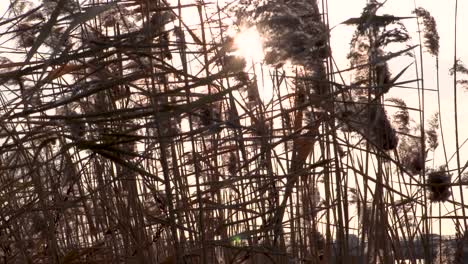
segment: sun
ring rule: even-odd
[[[269,67],[263,64],[264,58],[264,52],[263,45],[264,39],[255,26],[251,27],[241,27],[239,32],[237,34],[233,34],[234,42],[234,51],[231,55],[239,56],[245,59],[250,73],[256,72],[262,76],[268,74]],[[267,80],[260,78],[256,78],[259,95],[262,102],[267,103],[271,101],[273,97],[273,84]]]
[[[234,47],[235,45],[237,55],[245,58],[248,62],[252,62],[256,63],[262,61],[264,57],[264,53],[262,43],[262,38],[259,33],[255,27],[248,28],[241,28],[240,32],[234,37]]]

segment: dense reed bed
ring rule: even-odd
[[[215,2],[151,0],[105,1],[44,0],[40,1],[12,0],[0,23],[2,29],[0,51],[1,116],[0,137],[0,256],[3,263],[384,263],[420,263],[455,263],[463,259],[466,219],[463,191],[465,166],[447,167],[447,160],[434,162],[430,159],[439,147],[440,122],[439,113],[425,113],[423,57],[439,58],[439,38],[434,18],[424,8],[415,8],[414,18],[381,13],[383,4],[373,0],[364,5],[361,16],[348,19],[341,24],[355,31],[349,47],[349,69],[338,69],[332,56],[327,1],[312,0]],[[259,35],[263,44],[260,59],[244,55],[241,45],[247,40],[241,33],[249,29]],[[388,96],[389,90],[409,86],[419,91],[419,107],[409,107],[403,98]],[[439,237],[443,218],[456,227],[457,237],[450,242]],[[455,90],[467,83],[458,77],[468,72],[459,60],[454,63]],[[405,23],[419,24],[421,36],[415,45],[405,27]],[[388,65],[401,57],[413,62],[392,73]],[[449,209],[449,214],[441,213],[442,206]]]

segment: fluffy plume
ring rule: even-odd
[[[455,72],[466,75],[467,73],[468,75],[468,70],[464,64],[460,59],[458,59],[453,67],[449,69],[450,76],[451,74],[452,76]]]
[[[395,125],[397,126],[398,130],[404,133],[408,133],[409,131],[410,120],[409,113],[406,103],[401,99],[399,98],[389,98],[385,100],[391,102],[394,104],[398,107],[398,110],[393,114],[392,119]]]
[[[434,171],[428,173],[427,178],[427,189],[430,193],[430,200],[433,202],[443,202],[447,201],[451,194],[450,188],[451,176],[443,167],[438,170]]]
[[[378,143],[378,147],[384,150],[391,150],[395,149],[398,145],[399,140],[394,129],[391,127],[390,122],[389,122],[387,117],[384,117],[380,119],[379,120],[380,123],[375,127],[378,129],[376,132],[379,136],[379,138],[377,142]]]
[[[353,84],[363,88],[376,87],[370,91],[378,94],[387,93],[391,86],[391,75],[385,58],[387,55],[382,48],[392,43],[405,43],[409,38],[406,28],[399,21],[409,17],[397,17],[389,15],[375,15],[381,4],[375,1],[370,1],[364,9],[360,18],[352,18],[342,23],[347,24],[357,24],[357,29],[350,43],[351,49],[348,58],[351,62],[351,66],[356,68]],[[358,89],[357,94],[366,94],[367,89]],[[372,32],[372,38],[369,38],[369,32]]]
[[[377,107],[372,111],[371,109],[371,120],[374,120],[374,123],[371,128],[371,136],[374,142],[379,149],[387,150],[391,150],[396,148],[398,144],[398,138],[395,131],[392,126],[387,116],[383,107]]]
[[[425,132],[426,136],[427,146],[428,150],[430,150],[434,151],[438,146],[438,132],[437,132],[439,128],[439,115],[440,114],[436,113],[429,119],[428,124],[428,126]]]
[[[435,20],[428,11],[421,7],[418,8],[413,11],[414,15],[415,13],[420,19],[421,17],[423,21],[424,30],[423,28],[424,36],[423,34],[424,40],[424,45],[431,54],[435,56],[438,56],[439,50],[439,42],[440,38],[437,29],[436,21]]]
[[[468,74],[468,70],[464,64],[460,59],[458,59],[453,67],[449,69],[449,71],[450,75],[454,75],[455,72],[460,74],[464,76],[465,78]],[[461,80],[457,80],[457,84],[458,84],[463,88],[467,90],[468,90],[468,79],[459,79]]]
[[[265,39],[264,46],[266,52],[265,57],[266,63],[276,66],[280,66],[287,61],[291,61],[292,63],[306,66],[319,60],[323,60],[330,55],[327,42],[328,34],[328,30],[324,24],[320,19],[320,15],[316,1],[308,1],[292,0],[285,3],[276,1],[256,1],[246,0],[240,2],[234,9],[239,24],[256,25],[259,31]]]
[[[398,149],[399,158],[403,167],[404,167],[407,172],[413,175],[420,173],[424,167],[428,151],[434,151],[438,146],[439,115],[436,113],[429,119],[426,127],[425,134],[426,144],[425,142],[426,149],[422,149],[421,144],[421,137],[412,135],[417,135],[420,131],[420,127],[413,124],[410,128],[410,119],[407,107],[403,100],[396,98],[390,98],[385,101],[389,101],[395,104],[400,109],[393,114],[392,121],[404,135],[402,137]]]
[[[404,137],[400,144],[398,149],[399,157],[401,164],[410,174],[414,175],[420,173],[423,169],[425,165],[426,153],[421,147],[421,142],[419,137]]]
[[[341,120],[344,124],[343,129],[346,131],[354,131],[366,136],[368,130],[369,128],[369,139],[372,144],[379,149],[385,151],[395,149],[398,145],[399,140],[397,135],[389,120],[384,108],[381,104],[376,104],[369,106],[367,104],[367,99],[360,96],[357,102],[352,101],[342,105],[337,105],[337,109],[336,112],[339,112],[341,116]]]

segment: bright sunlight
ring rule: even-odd
[[[263,59],[263,54],[262,39],[259,33],[255,27],[248,28],[244,28],[235,36],[234,43],[236,48],[238,49],[236,53],[240,56],[244,57],[248,62],[261,62]]]

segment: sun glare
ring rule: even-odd
[[[235,46],[237,49],[237,53],[248,61],[261,62],[264,56],[262,44],[262,39],[259,33],[255,27],[248,28],[244,28],[235,36],[234,41]]]

